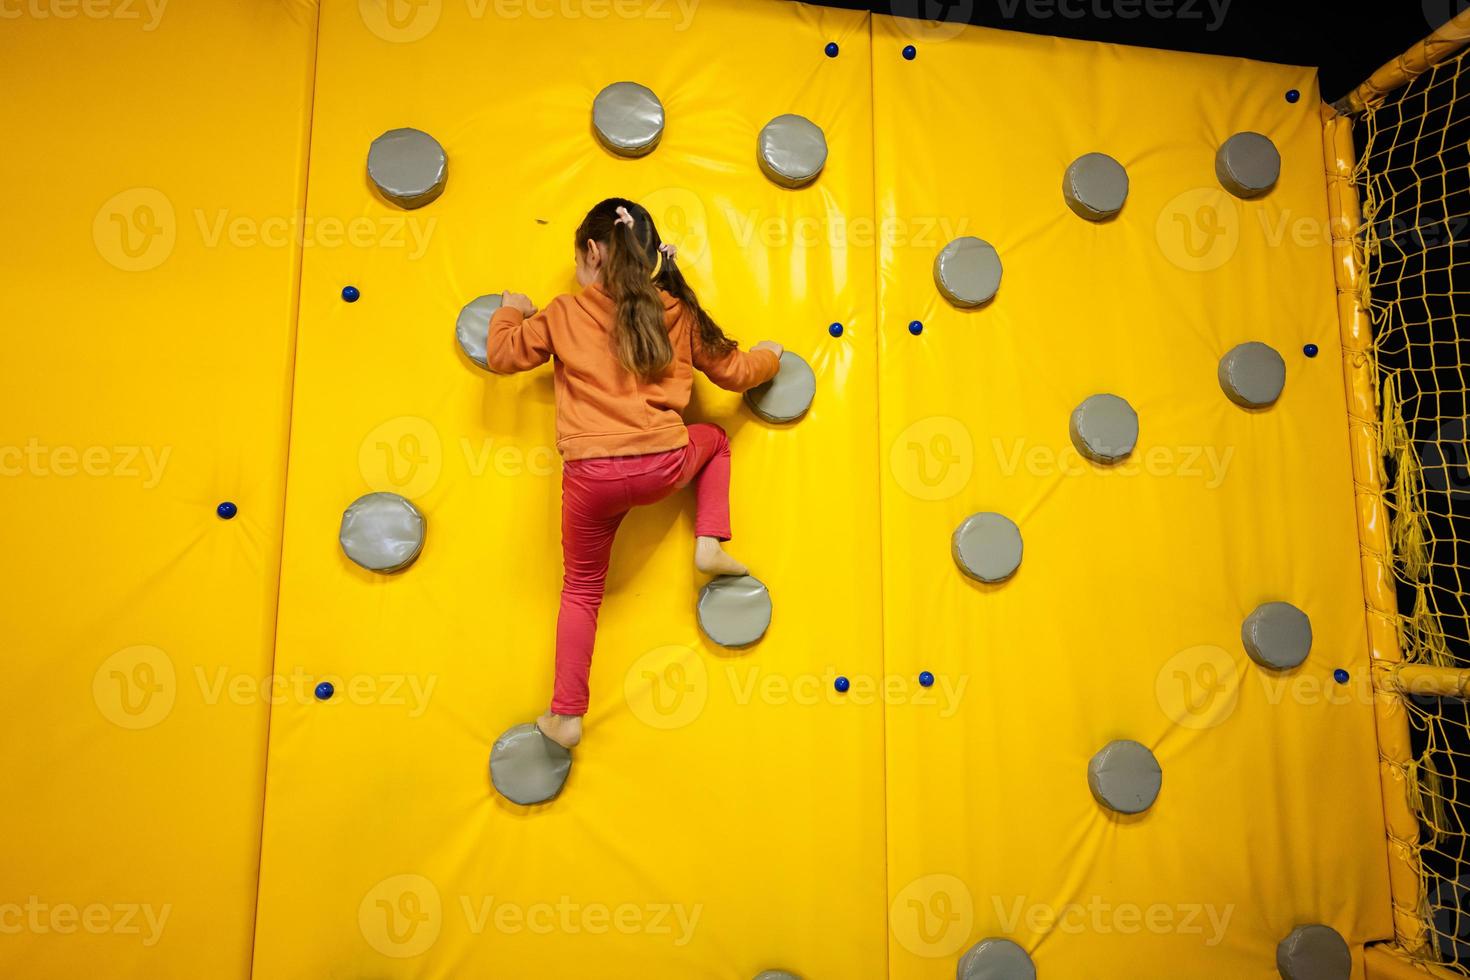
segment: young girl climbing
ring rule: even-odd
[[[650,504],[693,482],[696,488],[695,565],[703,574],[745,575],[746,567],[722,549],[731,536],[728,500],[731,456],[725,432],[716,424],[683,422],[695,367],[722,388],[740,393],[775,376],[783,347],[765,340],[744,353],[705,312],[677,266],[674,246],[663,244],[649,212],[631,200],[611,198],[594,205],[575,232],[576,278],[582,292],[558,296],[541,312],[522,294],[506,292],[490,323],[487,364],[496,373],[522,372],[553,358],[558,450],[564,458],[562,493],[563,586],[557,624],[555,684],[549,711],[536,722],[544,735],[568,749],[579,742],[588,701],[588,677],[610,554],[618,526],[632,506]]]

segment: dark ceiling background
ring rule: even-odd
[[[1346,93],[1367,75],[1470,4],[1470,0],[1364,0],[1329,3],[1318,0],[888,0],[874,3],[857,0],[818,0],[824,5],[1057,36],[1195,52],[1236,56],[1320,68],[1322,95],[1329,102]]]

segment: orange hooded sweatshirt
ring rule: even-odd
[[[682,416],[690,397],[695,367],[721,388],[739,393],[772,379],[779,369],[779,359],[772,351],[734,351],[722,356],[712,354],[699,343],[695,319],[680,301],[661,290],[665,320],[673,350],[673,361],[663,377],[646,383],[620,364],[611,346],[614,312],[612,298],[596,283],[579,293],[560,295],[529,319],[517,310],[503,306],[491,316],[487,356],[489,370],[502,375],[527,370],[554,358],[554,386],[557,409],[557,449],[567,459],[635,455],[666,451],[687,445],[688,435]]]

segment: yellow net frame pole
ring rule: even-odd
[[[1360,206],[1354,175],[1356,159],[1350,119],[1324,106],[1324,152],[1345,381],[1369,641],[1373,667],[1374,706],[1380,756],[1379,765],[1389,857],[1390,887],[1396,945],[1411,956],[1423,956],[1427,931],[1422,916],[1425,901],[1418,850],[1419,823],[1412,805],[1412,754],[1404,699],[1389,672],[1402,666],[1394,575],[1388,537],[1389,517],[1383,497],[1384,480],[1370,321],[1363,296],[1362,257],[1359,250]]]
[[[1411,959],[1398,950],[1381,946],[1370,946],[1365,951],[1365,968],[1366,980],[1422,980],[1426,977],[1441,978],[1445,980],[1463,980],[1463,975],[1424,961]]]
[[[1427,37],[1414,45],[1397,58],[1381,67],[1355,89],[1334,104],[1333,109],[1342,114],[1357,113],[1369,107],[1380,105],[1387,95],[1455,54],[1470,41],[1470,8],[1458,14]]]

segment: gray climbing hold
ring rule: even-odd
[[[797,974],[782,970],[769,970],[760,972],[755,978],[755,980],[802,980]]]
[[[1108,744],[1091,759],[1088,769],[1088,782],[1093,795],[1100,804],[1114,811],[1126,814],[1142,813],[1153,804],[1161,788],[1162,777],[1161,768],[1150,750],[1138,742],[1130,740],[1116,740]]]
[[[1297,927],[1278,944],[1276,958],[1278,971],[1283,980],[1349,980],[1352,974],[1351,952],[1345,940],[1337,931],[1325,925],[1311,924]]]
[[[1250,657],[1261,666],[1275,670],[1287,670],[1300,665],[1308,656],[1312,641],[1312,631],[1309,616],[1294,605],[1284,602],[1269,602],[1258,606],[1242,623],[1241,632],[1242,641]]]
[[[976,307],[992,299],[998,290],[1002,275],[1002,265],[997,251],[990,243],[972,236],[964,236],[949,242],[935,259],[933,273],[938,290],[953,304],[960,307]]]
[[[1218,368],[1218,379],[1224,393],[1235,403],[1247,408],[1262,408],[1271,406],[1280,396],[1284,387],[1286,367],[1284,359],[1275,349],[1263,343],[1253,341],[1237,345],[1221,358]]]
[[[763,127],[758,138],[758,160],[761,168],[768,178],[783,186],[794,188],[804,186],[816,178],[824,167],[829,152],[822,128],[804,117],[792,114],[784,114],[774,118]]]
[[[369,178],[386,199],[406,209],[420,208],[435,200],[444,190],[447,180],[447,156],[441,145],[427,133],[411,128],[402,128],[387,131],[371,143],[367,166]]]
[[[1075,213],[1087,220],[1100,221],[1113,217],[1121,211],[1129,190],[1129,180],[1125,168],[1115,159],[1105,154],[1093,152],[1081,156],[1068,167],[1064,175],[1063,192],[1067,204]]]
[[[1071,415],[1069,429],[1073,446],[1086,458],[1103,465],[1116,463],[1127,457],[1136,446],[1139,430],[1137,414],[1127,401],[1115,395],[1106,393],[1091,396],[1076,407]]]
[[[459,345],[466,355],[482,368],[488,368],[487,357],[489,322],[491,317],[501,304],[501,294],[488,294],[476,298],[462,308],[456,322],[456,334]]]
[[[628,157],[639,157],[651,152],[658,143],[665,125],[664,107],[654,92],[642,85],[627,80],[609,84],[594,98],[592,114],[594,130],[601,144],[615,154]]]
[[[987,938],[981,940],[969,949],[959,961],[956,972],[956,980],[1036,980],[1036,970],[1029,955],[1015,942],[1002,938]]]
[[[773,379],[746,392],[745,401],[758,416],[767,421],[777,423],[791,422],[801,418],[810,407],[815,393],[816,380],[813,370],[802,357],[786,350],[781,356],[779,371]]]
[[[1231,193],[1240,198],[1253,198],[1268,192],[1280,177],[1281,157],[1273,142],[1262,134],[1247,131],[1234,134],[1222,144],[1217,152],[1215,166],[1217,176],[1221,184]]]
[[[710,640],[723,647],[734,648],[750,645],[761,639],[769,626],[772,614],[772,601],[765,585],[753,577],[746,576],[718,576],[701,588],[697,603],[697,617],[701,629]]]
[[[532,805],[549,801],[557,796],[565,784],[572,762],[570,751],[547,738],[532,722],[511,727],[497,739],[492,749],[489,766],[492,785],[504,798],[521,805]]]
[[[414,505],[402,496],[387,492],[373,492],[360,497],[345,510],[341,522],[339,538],[342,549],[351,560],[368,570],[387,573],[404,569],[416,560],[423,548],[426,524],[424,518]]]
[[[967,517],[955,530],[952,537],[952,554],[956,563],[966,575],[984,583],[1000,583],[1012,576],[1021,563],[1023,550],[1022,537],[1016,524],[1000,513],[982,512]]]

